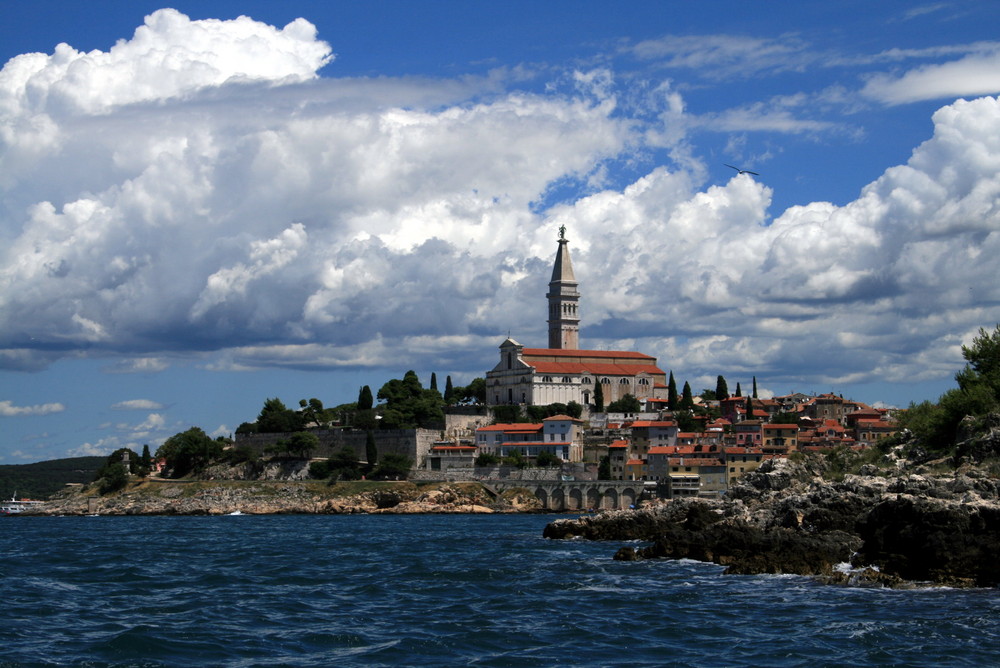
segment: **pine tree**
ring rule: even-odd
[[[671,371],[669,376],[668,387],[668,409],[673,410],[677,408],[678,400],[677,388],[673,373]]]
[[[757,377],[753,376],[753,381],[752,398],[757,399],[758,397],[757,385],[756,378]]]
[[[722,375],[717,376],[716,399],[720,401],[729,398],[728,387],[726,381]]]

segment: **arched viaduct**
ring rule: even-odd
[[[491,481],[490,486],[497,490],[515,488],[523,488],[532,491],[542,504],[543,508],[550,511],[568,511],[612,509],[626,509],[638,503],[643,493],[643,481],[559,481],[509,480]]]

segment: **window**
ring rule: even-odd
[[[629,384],[630,382],[628,378],[621,378],[619,381],[620,384]]]
[[[542,378],[542,382],[552,383],[552,377],[550,376],[543,376]]]
[[[611,382],[610,378],[605,377],[600,379],[601,384],[611,384]]]
[[[562,382],[565,383],[570,383],[572,382],[570,377],[566,376],[562,377]]]
[[[592,384],[593,380],[589,377],[585,377],[582,379],[582,383],[585,384]]]

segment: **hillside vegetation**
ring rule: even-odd
[[[16,493],[18,498],[45,499],[64,488],[67,483],[89,483],[93,481],[98,470],[104,465],[107,458],[103,456],[91,456],[59,459],[20,465],[0,465],[0,498],[9,499]]]

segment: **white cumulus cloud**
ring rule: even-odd
[[[8,417],[25,416],[39,416],[57,413],[65,411],[65,406],[60,403],[50,403],[28,406],[17,406],[7,399],[0,402],[0,416]]]

